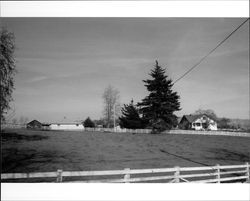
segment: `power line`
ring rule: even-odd
[[[234,30],[224,39],[214,48],[207,54],[204,56],[193,66],[186,72],[176,80],[172,83],[174,84],[180,80],[184,77],[195,68],[204,60],[213,52],[221,45],[230,37],[242,26],[250,19],[248,18],[246,18],[248,19],[243,22]]]

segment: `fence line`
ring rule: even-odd
[[[189,130],[173,129],[171,130],[170,130],[162,132],[162,134],[185,134],[204,135],[216,135],[235,136],[246,137],[250,137],[250,132],[246,132],[226,131],[221,130],[213,131],[209,131]],[[85,128],[81,131],[98,132],[107,132],[124,133],[143,134],[150,134],[152,130],[150,129],[139,129],[113,128]],[[1,129],[5,129],[9,128],[13,129],[26,128],[26,126],[22,124],[1,124]],[[44,129],[47,130],[51,130],[49,129]]]
[[[215,131],[205,131],[189,130],[174,129],[170,130],[162,132],[164,134],[187,134],[206,135],[220,135],[233,136],[250,137],[250,133],[245,132],[241,132],[223,131],[219,131],[221,130]],[[120,129],[116,128],[86,128],[83,130],[92,132],[96,131],[101,132],[108,132],[125,133],[144,134],[149,134],[153,130],[149,129],[130,129],[122,128],[124,129],[118,128]]]
[[[165,131],[162,133],[169,134],[188,134],[205,135],[218,135],[233,136],[250,137],[250,133],[244,132],[240,132],[224,131],[219,131],[221,130],[213,131],[207,131],[185,130],[181,130],[178,129],[174,130]]]
[[[26,128],[26,124],[20,124],[6,123],[2,123],[1,125],[1,129],[9,129],[7,128],[12,129],[17,129]]]
[[[85,131],[96,132],[94,131],[105,132],[110,132],[125,133],[136,133],[147,134],[151,133],[151,129],[133,129],[121,128],[123,129],[119,128],[84,128]]]
[[[51,172],[29,173],[7,173],[1,174],[1,181],[5,180],[39,178],[56,178],[55,181],[58,182],[67,182],[67,178],[71,177],[75,178],[72,182],[97,183],[103,182],[114,183],[132,183],[137,182],[160,181],[165,181],[171,183],[187,182],[202,183],[216,183],[238,181],[245,182],[249,183],[250,179],[249,167],[250,167],[248,162],[243,165],[234,165],[220,166],[218,163],[216,166],[200,167],[179,167],[177,166],[173,168],[144,169],[132,169],[126,168],[123,170],[117,170],[95,171],[75,171],[71,172],[69,171],[57,170],[57,172]],[[115,176],[115,175],[122,176],[121,178],[109,178],[102,179],[98,178],[104,176],[108,177]],[[98,179],[86,179],[86,177],[95,177]],[[82,179],[76,179],[80,177]]]

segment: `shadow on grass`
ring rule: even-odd
[[[212,149],[211,153],[212,152],[215,153],[215,158],[211,158],[213,159],[222,160],[227,160],[241,162],[241,163],[246,161],[250,161],[250,155],[240,153],[231,151],[226,149]],[[178,155],[168,152],[162,149],[159,150],[162,152],[171,155],[184,160],[198,164],[205,166],[212,166],[208,164],[207,164],[192,160],[193,159],[188,158]],[[242,179],[241,179],[237,181],[228,181],[225,183],[229,183],[242,182]],[[242,176],[241,174],[233,173],[230,175],[235,176]],[[227,172],[229,170],[224,170],[222,169],[219,171],[223,172]],[[212,170],[216,170],[215,169],[211,167]]]
[[[240,163],[250,161],[250,152],[246,153],[243,153],[229,150],[227,149],[220,148],[216,149],[211,149],[210,152],[214,154],[214,155],[213,159],[220,160],[227,160],[231,161],[242,162]]]
[[[38,166],[36,165],[39,164],[49,163],[52,164],[57,158],[58,154],[54,151],[49,151],[37,152],[37,150],[33,149],[24,149],[20,150],[16,148],[8,148],[10,149],[6,149],[2,157],[2,171],[3,173],[12,172],[27,172],[40,171]]]
[[[162,149],[160,149],[161,152],[171,155],[184,160],[195,163],[200,165],[207,166],[211,166],[208,164],[202,163],[197,161],[191,160],[193,159],[188,158],[178,155],[168,152]]]

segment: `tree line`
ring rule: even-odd
[[[173,81],[166,76],[166,70],[159,65],[157,60],[154,67],[149,74],[151,78],[149,79],[143,80],[144,84],[148,91],[148,95],[139,102],[134,104],[133,98],[129,104],[120,105],[120,98],[119,91],[110,85],[105,89],[102,97],[104,102],[103,119],[92,121],[89,116],[83,123],[86,127],[94,127],[97,125],[103,125],[109,128],[119,125],[123,128],[139,129],[148,128],[152,129],[153,133],[157,133],[178,126],[177,116],[173,113],[180,110],[180,96],[172,89],[173,85]],[[10,102],[13,100],[12,95],[14,88],[14,76],[16,73],[16,62],[14,57],[15,47],[15,38],[13,33],[8,31],[4,28],[1,28],[0,35],[0,82],[0,90],[1,94],[0,98],[1,102],[0,114],[1,122],[5,121],[5,115],[10,108]],[[232,129],[238,129],[242,127],[242,125],[249,130],[249,123],[243,123],[239,120],[231,120],[227,118],[217,118],[213,110],[199,110],[194,113],[197,114],[201,113],[210,115],[217,119],[219,128]],[[20,116],[19,122],[16,118],[12,119],[12,124],[21,123],[27,123],[28,119]]]
[[[139,102],[135,104],[133,100],[128,104],[120,105],[120,98],[119,91],[113,87],[109,86],[105,89],[102,97],[104,103],[103,116],[104,118],[98,122],[96,121],[92,121],[89,116],[83,123],[85,127],[95,127],[95,122],[109,128],[114,127],[119,124],[121,128],[139,129],[150,128],[153,133],[158,133],[163,131],[174,127],[178,125],[177,117],[173,112],[180,110],[180,96],[172,89],[173,85],[172,79],[171,81],[166,74],[166,69],[162,68],[158,63],[157,60],[153,69],[149,72],[150,79],[143,80],[144,86],[148,89],[149,94]]]
[[[104,115],[107,127],[110,127],[110,125],[115,125],[115,121],[119,121],[119,125],[123,128],[140,129],[147,128],[151,128],[153,133],[157,133],[173,127],[177,125],[177,117],[173,112],[180,110],[180,96],[172,89],[173,85],[172,79],[171,81],[166,74],[166,70],[159,66],[158,61],[156,61],[155,65],[149,74],[152,78],[144,80],[143,79],[144,85],[147,89],[149,93],[141,102],[135,103],[132,99],[129,104],[124,104],[122,108],[118,102],[119,98],[119,94],[118,90],[113,88],[110,86],[106,88],[103,95],[104,103]],[[118,115],[120,117],[117,119]]]

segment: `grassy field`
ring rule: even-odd
[[[129,168],[159,168],[179,166],[212,166],[216,164],[225,165],[242,164],[250,160],[250,138],[244,137],[216,136],[186,135],[171,135],[163,134],[159,135],[141,134],[122,134],[114,133],[63,131],[33,131],[22,129],[24,130],[9,130],[1,134],[2,150],[2,172],[6,173],[25,172],[40,172],[55,171],[60,168],[66,171],[93,170],[111,170]]]

